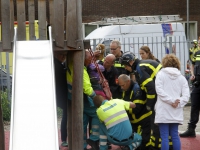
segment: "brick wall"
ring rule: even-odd
[[[139,16],[158,15],[170,15],[179,14],[181,18],[185,21],[186,21],[187,17],[187,5],[186,0],[134,0],[82,0],[83,10],[82,14],[83,16],[83,22],[99,21],[100,20],[105,17],[118,17],[135,16]],[[189,0],[190,2],[189,4],[190,8],[190,20],[193,21],[198,21],[198,29],[200,28],[200,1],[196,0]],[[199,36],[200,34],[200,30],[198,30],[198,34]]]

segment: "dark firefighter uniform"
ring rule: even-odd
[[[151,117],[152,111],[148,111],[146,107],[146,102],[147,102],[145,93],[140,87],[137,83],[131,80],[131,82],[130,86],[128,90],[123,92],[122,99],[126,101],[131,101],[136,104],[136,108],[130,108],[128,112],[129,119],[131,123],[133,130],[134,131],[135,131],[142,136],[142,142],[140,148],[140,150],[148,150],[150,145],[151,128]]]
[[[199,120],[200,104],[200,99],[199,101],[200,93],[200,51],[197,51],[194,56],[195,60],[194,58],[194,64],[193,62],[194,67],[194,71],[195,81],[194,80],[195,85],[193,90],[191,94],[191,111],[190,120],[188,124],[188,128],[194,130],[195,130],[196,126],[196,124],[197,124]]]
[[[119,61],[120,58],[116,58],[115,62],[114,67],[117,68],[119,75],[124,74],[128,75],[129,73],[128,72],[124,67],[124,65],[123,67]],[[123,53],[123,52],[122,51],[122,53]]]
[[[140,62],[137,58],[132,66],[132,70],[136,71],[135,72],[136,79],[140,86],[142,90],[143,90],[146,92],[147,102],[146,101],[147,108],[148,110],[152,110],[151,123],[151,127],[153,131],[152,136],[151,134],[150,144],[153,150],[154,149],[160,149],[161,147],[161,141],[160,134],[158,126],[154,124],[155,115],[154,106],[156,102],[157,98],[157,95],[155,89],[155,81],[156,75],[158,72],[162,67],[163,66],[156,61],[152,60],[140,60]],[[170,142],[169,143],[170,147],[172,145],[171,138],[170,136],[169,138]]]

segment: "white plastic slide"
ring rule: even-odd
[[[13,68],[12,97],[11,120],[10,139],[9,150],[59,150],[58,137],[57,119],[56,108],[55,88],[54,73],[54,68],[52,46],[52,40],[36,41],[16,41],[16,31],[15,34],[13,51],[14,55],[13,60]]]

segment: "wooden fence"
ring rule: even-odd
[[[82,46],[80,39],[78,39],[78,34],[83,34],[80,31],[81,27],[76,24],[82,22],[82,18],[78,17],[76,12],[82,10],[75,7],[77,7],[76,3],[71,0],[38,0],[36,4],[34,0],[27,0],[29,1],[21,0],[16,0],[15,4],[13,0],[1,0],[1,4],[0,6],[1,10],[0,15],[1,24],[2,31],[0,37],[1,37],[0,46],[0,51],[7,51],[12,52],[12,44],[14,32],[14,25],[17,24],[17,34],[18,40],[36,40],[36,29],[39,35],[38,38],[40,40],[44,40],[48,39],[47,26],[52,26],[52,32],[54,43],[54,50],[65,50],[76,49],[81,50]],[[35,19],[36,21],[35,15],[38,16],[37,21],[38,19],[38,28],[35,27]],[[28,24],[29,31],[26,30]],[[35,11],[35,9],[36,8],[39,10]],[[15,17],[13,16],[15,11]],[[69,4],[65,7],[68,2]],[[68,18],[68,21],[65,19]],[[38,14],[36,15],[36,11]]]

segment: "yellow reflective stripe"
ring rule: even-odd
[[[130,96],[130,99],[132,99],[132,96],[134,92],[133,91],[132,89]]]
[[[197,59],[199,62],[200,58],[200,57],[196,57],[196,61]]]
[[[139,125],[137,129],[137,133],[141,135],[142,131],[141,129],[141,125]]]
[[[149,78],[144,81],[143,82],[141,85],[141,87],[144,91],[144,86],[148,83],[154,79],[151,78]]]
[[[153,73],[151,75],[152,80],[160,69],[161,69],[162,65],[160,64],[155,68],[153,65],[149,64],[140,64],[140,66],[147,66],[151,69]]]
[[[115,125],[127,120],[129,120],[129,118],[127,117],[123,117],[125,118],[122,118],[116,121],[111,123],[111,124],[106,125],[107,129],[111,128],[111,127],[115,126]]]
[[[99,138],[102,139],[107,139],[107,136],[103,135],[100,135]]]
[[[100,127],[97,125],[92,125],[92,128],[97,129]]]
[[[147,98],[150,99],[154,99],[155,97],[155,95],[148,95],[147,93]]]
[[[132,115],[133,121],[132,119],[131,123],[137,123],[143,119],[151,115],[152,113],[152,111],[149,111],[149,112],[141,116],[140,118],[136,119],[135,114],[132,114]]]
[[[158,72],[162,67],[162,65],[160,63],[156,68],[154,72],[151,74],[151,78],[153,79]]]
[[[123,91],[122,95],[122,99],[123,99],[125,95],[125,91]]]
[[[132,102],[140,104],[144,104],[148,101],[147,100],[143,101],[144,100],[135,100]]]
[[[151,139],[155,141],[155,137],[153,136],[151,136]]]
[[[116,63],[113,65],[116,67],[124,68],[124,66],[120,65],[122,64]]]
[[[124,110],[122,110],[112,115],[103,121],[106,123],[107,123],[114,118],[120,115],[125,114],[126,114],[126,111]]]

